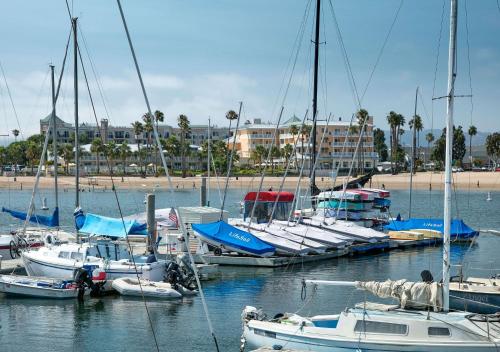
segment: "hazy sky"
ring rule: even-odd
[[[123,5],[153,108],[163,110],[169,124],[175,124],[178,114],[187,114],[193,124],[206,123],[209,116],[219,125],[226,124],[224,117],[226,110],[237,109],[240,99],[244,102],[244,117],[275,121],[284,95],[280,88],[290,80],[290,89],[284,102],[286,118],[294,114],[302,116],[310,104],[311,94],[312,31],[315,0],[310,6],[294,74],[285,71],[290,58],[295,59],[292,49],[310,0],[254,0],[250,1],[220,0],[174,0],[152,1],[124,0]],[[432,91],[443,0],[405,0],[362,104],[374,116],[376,125],[386,129],[386,114],[392,109],[408,117],[412,115],[416,86],[421,86],[423,101],[418,107],[426,128],[444,126],[445,100],[434,101],[434,121],[431,123]],[[64,0],[50,1],[3,1],[0,6],[0,56],[18,114],[21,131],[26,135],[39,131],[39,119],[50,113],[50,91],[47,63],[52,62],[60,69],[70,25]],[[115,1],[87,0],[70,3],[79,22],[103,89],[111,123],[115,125],[128,125],[139,118],[146,110]],[[473,105],[472,122],[482,131],[499,130],[500,90],[500,10],[496,0],[467,1]],[[332,0],[358,89],[362,93],[401,0]],[[339,47],[329,0],[322,0],[320,115],[328,112],[348,119],[356,108]],[[465,0],[459,2],[459,22],[457,94],[470,94],[468,63]],[[446,0],[435,96],[446,95],[449,2]],[[73,117],[72,59],[65,73],[57,114],[70,123]],[[2,134],[18,127],[2,79],[0,83],[0,117]],[[469,98],[460,98],[456,105],[456,123],[468,126],[471,120],[471,104]],[[107,117],[86,54],[83,54],[99,118]],[[80,121],[94,122],[80,71]]]

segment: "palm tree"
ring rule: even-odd
[[[356,114],[356,117],[359,128],[360,134],[360,142],[361,146],[360,150],[358,154],[358,171],[364,174],[364,163],[365,165],[364,158],[364,139],[363,141],[364,132],[366,129],[366,125],[368,121],[369,117],[368,111],[364,109],[360,109]]]
[[[35,142],[31,141],[28,144],[26,151],[26,156],[30,163],[31,167],[31,173],[34,174],[34,166],[36,162],[40,159],[42,152],[42,151],[39,144]],[[54,158],[55,163],[57,162],[57,158],[58,157]]]
[[[61,155],[63,158],[65,162],[66,175],[67,174],[69,174],[69,163],[73,160],[74,156],[74,148],[73,144],[66,143],[68,144],[64,144],[61,149]]]
[[[165,139],[161,139],[162,147],[169,157],[170,161],[170,169],[173,170],[174,168],[174,158],[180,154],[180,144],[178,140],[175,136],[170,136],[169,138]]]
[[[96,157],[96,166],[97,174],[101,173],[100,172],[100,152],[101,154],[104,150],[104,146],[102,142],[101,138],[96,138],[92,141],[90,149],[91,153],[95,153]]]
[[[259,164],[259,168],[263,169],[262,168],[263,158],[265,158],[267,153],[267,151],[265,147],[261,145],[257,145],[255,149],[255,155],[257,159]]]
[[[178,118],[178,125],[181,131],[181,140],[180,144],[181,148],[181,161],[182,177],[185,178],[186,176],[185,158],[187,150],[185,140],[187,135],[191,132],[190,127],[190,122],[187,116],[181,114]]]
[[[418,158],[417,147],[417,140],[419,140],[419,134],[422,129],[423,129],[423,125],[421,117],[419,115],[415,115],[414,118],[409,121],[409,124],[410,130],[414,130],[412,129],[415,128],[415,134],[413,134],[412,141],[412,165],[414,165],[414,164]],[[414,166],[413,168],[413,172],[416,173],[416,170]]]
[[[159,124],[160,122],[164,122],[165,117],[163,112],[156,110],[154,113],[154,121],[156,125],[156,129],[159,134]],[[158,156],[158,145],[156,149],[155,147],[155,172],[157,172]]]
[[[15,138],[15,142],[17,142],[17,137],[19,136],[20,132],[18,129],[14,129],[13,131],[12,129],[12,132]]]
[[[124,141],[118,148],[118,154],[122,162],[123,174],[124,176],[126,173],[126,165],[127,157],[128,159],[131,155],[131,151],[130,147],[126,141]]]
[[[288,165],[289,161],[293,154],[293,147],[292,145],[287,143],[283,148],[282,151],[282,156],[284,157],[285,161],[285,165]]]
[[[115,141],[111,141],[106,145],[104,147],[104,153],[105,153],[107,157],[109,162],[110,173],[112,176],[113,172],[113,169],[115,161],[119,156],[119,152],[118,147]]]
[[[143,120],[144,131],[146,134],[146,152],[147,156],[146,161],[149,162],[151,161],[151,140],[152,134],[154,130],[153,123],[154,123],[153,118],[155,118],[148,113],[145,113],[142,118]]]
[[[470,166],[472,170],[473,165],[472,148],[472,137],[476,135],[477,135],[477,128],[473,125],[471,125],[468,130],[469,140],[469,150]]]
[[[405,120],[404,116],[391,110],[387,116],[387,120],[390,127],[391,147],[391,163],[395,163],[395,171],[393,166],[393,172],[399,170],[397,157],[399,153],[399,142],[402,130],[402,128],[405,124]]]
[[[432,132],[430,132],[426,134],[427,147],[428,147],[427,150],[429,154],[430,151],[430,145],[435,139],[435,138]]]
[[[143,124],[139,121],[135,121],[132,125],[134,132],[135,138],[137,145],[138,150],[137,151],[139,156],[140,152],[140,139],[141,135],[144,130],[144,128]],[[142,164],[143,166],[142,158],[138,158],[139,160],[139,162],[141,174],[142,176],[143,171]]]
[[[312,126],[310,125],[303,124],[300,129],[301,139],[301,147],[302,161],[301,168],[304,163],[304,156],[305,154],[304,149],[304,140],[305,138],[308,142],[309,140],[309,136],[311,132],[312,128]]]
[[[292,135],[293,142],[295,146],[295,139],[299,132],[300,131],[297,125],[293,124],[289,127],[289,131]],[[295,156],[295,165],[297,172],[298,170],[298,168],[296,148],[293,151],[293,152]]]
[[[231,131],[231,129],[232,121],[237,119],[238,118],[238,114],[233,110],[229,110],[226,114],[226,119],[230,120],[229,121],[228,137],[230,137]]]

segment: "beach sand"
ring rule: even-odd
[[[500,172],[462,172],[453,174],[453,184],[456,189],[476,191],[500,190]],[[116,189],[141,189],[148,190],[158,188],[164,189],[168,187],[167,177],[149,177],[145,178],[135,177],[125,177],[115,176],[114,181]],[[384,185],[387,190],[405,189],[409,187],[410,176],[407,172],[396,175],[376,175],[372,178],[371,187],[381,189]],[[443,190],[444,172],[422,172],[413,176],[413,189],[424,189]],[[14,190],[25,189],[32,189],[35,181],[35,177],[29,176],[18,176],[15,182],[13,177],[4,177],[0,178],[0,189],[9,189]],[[111,189],[112,183],[109,176],[101,176],[97,177],[80,177],[80,187],[86,190],[93,189]],[[259,175],[254,177],[230,177],[229,188],[239,188],[246,191],[258,189],[260,179]],[[190,177],[184,178],[172,177],[173,187],[179,189],[199,189],[201,182],[201,177]],[[282,177],[264,177],[263,190],[271,189],[278,190]],[[60,189],[74,189],[75,182],[74,177],[66,176],[59,176],[58,180]],[[332,182],[331,177],[317,177],[317,185],[321,190],[331,186]],[[53,177],[41,176],[39,183],[39,188],[53,188]],[[288,177],[285,182],[284,189],[295,189],[298,177]],[[219,177],[219,179],[211,178],[211,187],[216,188],[218,182],[221,189],[224,188],[225,178]],[[305,176],[302,180],[302,186],[307,187],[310,181]],[[339,177],[336,184],[341,184],[345,177]],[[365,186],[369,187],[370,183]]]

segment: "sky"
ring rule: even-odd
[[[315,1],[305,0],[256,0],[250,1],[218,0],[169,0],[155,1],[121,0],[152,107],[165,113],[167,124],[175,125],[179,114],[187,114],[192,124],[206,124],[209,117],[218,126],[226,126],[225,114],[229,109],[238,110],[239,102],[243,100],[242,119],[260,118],[265,121],[277,122],[280,105],[284,107],[284,120],[295,114],[301,118],[311,108],[313,35]],[[418,114],[422,116],[425,128],[443,128],[445,116],[445,100],[431,100],[436,97],[446,95],[449,24],[449,1],[431,0],[404,0],[396,17],[401,0],[331,0],[357,89],[361,95],[373,70],[373,75],[361,104],[373,116],[377,127],[387,129],[386,116],[391,109],[409,118],[413,115],[416,86],[420,87]],[[0,76],[0,127],[0,135],[19,127],[24,137],[39,132],[39,120],[50,113],[50,85],[48,64],[53,62],[59,74],[71,25],[64,0],[40,1],[28,0],[23,2],[7,1],[0,4],[0,58],[18,117],[11,106],[4,80]],[[146,109],[116,2],[98,0],[68,1],[74,15],[79,18],[81,49],[98,118],[109,118],[112,125],[128,125],[141,118]],[[472,98],[456,98],[455,123],[465,126],[476,125],[480,131],[499,131],[500,89],[500,9],[496,0],[463,1],[459,2],[458,39],[458,67],[456,94],[467,95],[472,92]],[[336,118],[349,119],[357,109],[341,50],[329,0],[323,0],[321,22],[319,113],[323,119],[330,113]],[[56,113],[67,122],[73,122],[73,56],[71,46]],[[95,122],[80,67],[79,77],[80,122]],[[382,52],[381,48],[395,18],[395,24]],[[440,24],[444,19],[439,51]],[[373,67],[380,53],[380,59],[374,71]],[[97,74],[92,73],[91,59]],[[96,82],[102,87],[102,97]]]

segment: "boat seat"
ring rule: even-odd
[[[393,305],[380,303],[370,302],[361,302],[356,304],[355,303],[355,308],[362,309],[372,310],[385,311],[389,311],[398,309],[401,307],[398,305]]]

